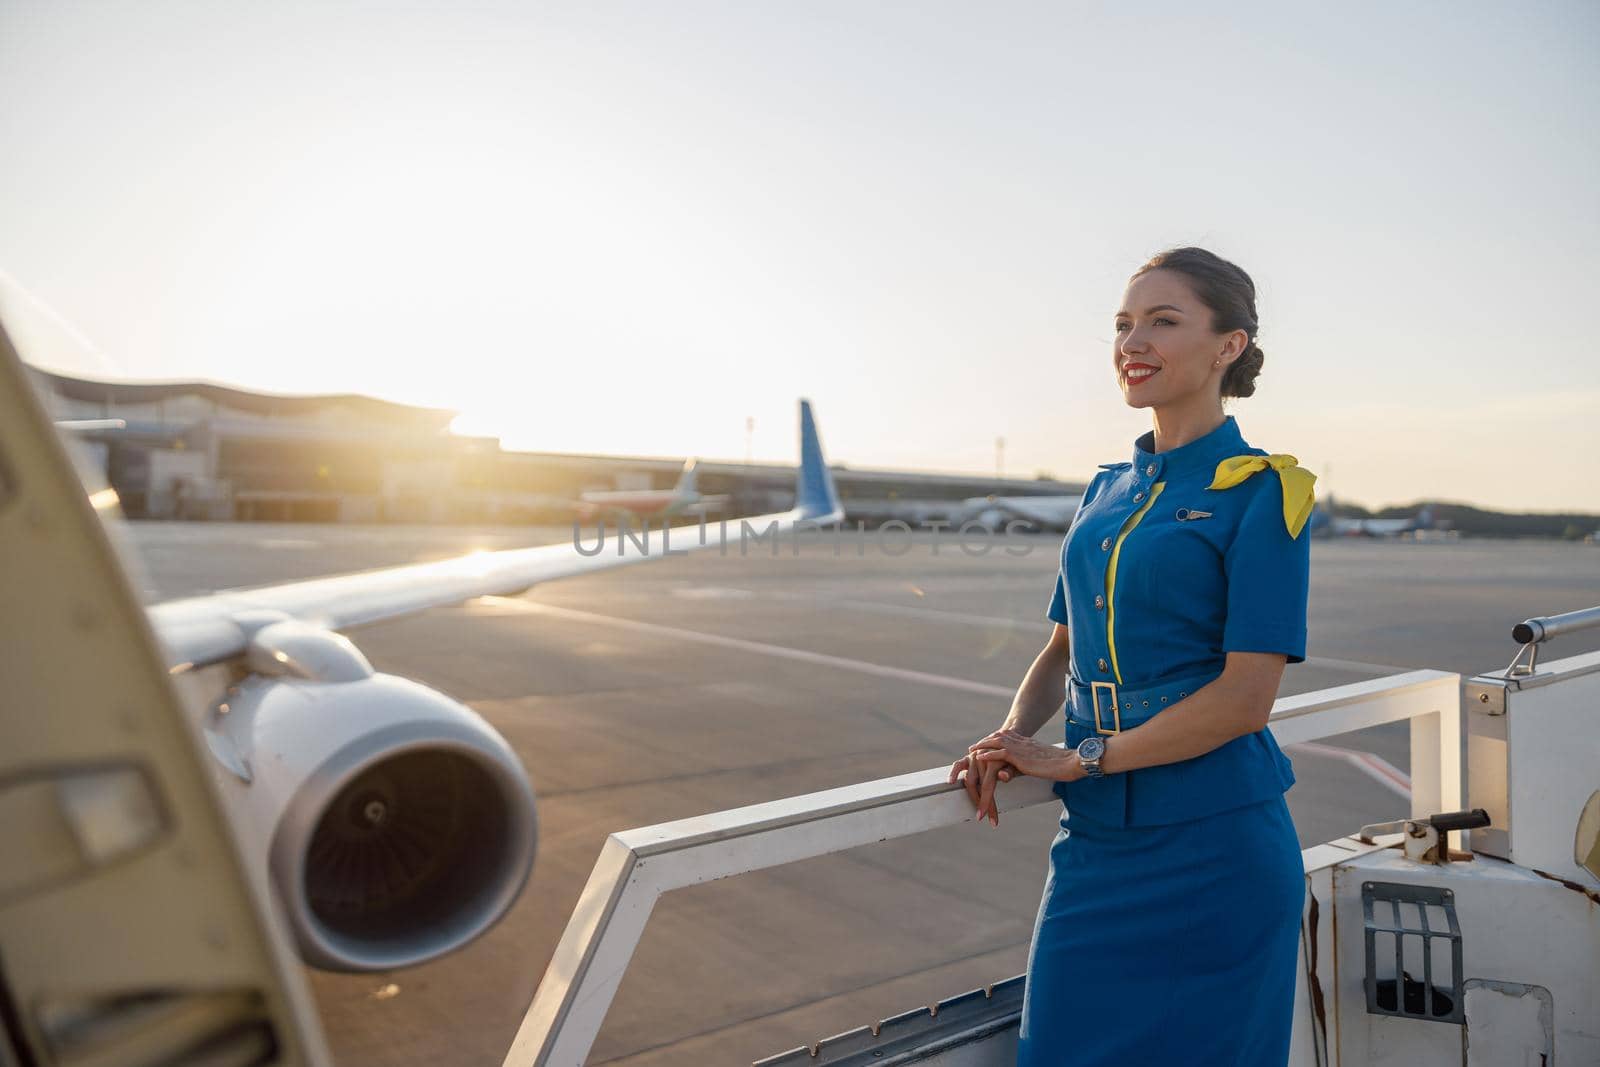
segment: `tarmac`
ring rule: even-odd
[[[376,669],[412,678],[470,704],[505,736],[526,765],[538,799],[539,855],[522,897],[496,927],[455,955],[399,972],[354,976],[307,971],[331,1048],[342,1065],[500,1064],[607,835],[620,830],[940,766],[1002,722],[1015,687],[1044,642],[1061,534],[1008,537],[973,555],[955,534],[866,532],[819,536],[799,548],[737,545],[544,585],[519,598],[482,600],[352,632]],[[1060,807],[1047,805],[1002,816],[998,829],[977,822],[671,893],[657,905],[588,1062],[626,1066],[744,1063],[1022,973]],[[1471,674],[1502,671],[1517,650],[1509,631],[1521,619],[1600,604],[1600,547],[1578,543],[1476,539],[1430,543],[1343,538],[1314,544],[1307,662],[1286,669],[1282,696],[1425,667]],[[147,601],[571,539],[573,529],[134,523],[123,532]],[[1403,723],[1325,740],[1320,748],[1290,749],[1298,781],[1287,797],[1304,846],[1407,814],[1408,735]],[[1593,645],[1556,640],[1540,658],[1571,656]],[[1040,734],[1059,741],[1059,719]]]

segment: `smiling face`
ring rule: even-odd
[[[1127,405],[1137,408],[1183,406],[1192,403],[1219,403],[1221,377],[1244,349],[1248,336],[1244,330],[1213,333],[1213,311],[1200,301],[1186,277],[1172,270],[1154,269],[1131,280],[1125,292],[1122,305],[1115,318],[1114,368]]]

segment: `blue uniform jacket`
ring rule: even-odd
[[[1131,462],[1105,464],[1090,483],[1061,548],[1061,566],[1047,616],[1069,627],[1072,677],[1085,686],[1094,681],[1135,689],[1182,677],[1221,675],[1227,651],[1282,652],[1290,664],[1304,662],[1311,536],[1304,528],[1310,513],[1314,475],[1296,466],[1296,458],[1249,447],[1230,414],[1219,427],[1186,445],[1155,454],[1153,431],[1137,438]],[[1290,762],[1265,728],[1193,759],[1055,785],[1068,809],[1119,827],[1180,823],[1280,795],[1295,782]],[[1096,731],[1066,718],[1067,744],[1073,747]]]

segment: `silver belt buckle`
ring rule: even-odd
[[[1096,732],[1101,735],[1108,735],[1117,734],[1121,732],[1116,686],[1113,682],[1092,681],[1090,685]],[[1100,702],[1098,697],[1098,693],[1101,688],[1109,690],[1114,724],[1113,729],[1106,729],[1102,726]]]

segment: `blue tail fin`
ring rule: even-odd
[[[843,520],[843,510],[836,492],[830,470],[826,464],[809,400],[801,399],[800,404],[801,426],[800,448],[801,456],[796,481],[796,508],[805,519],[820,523],[829,523]]]

